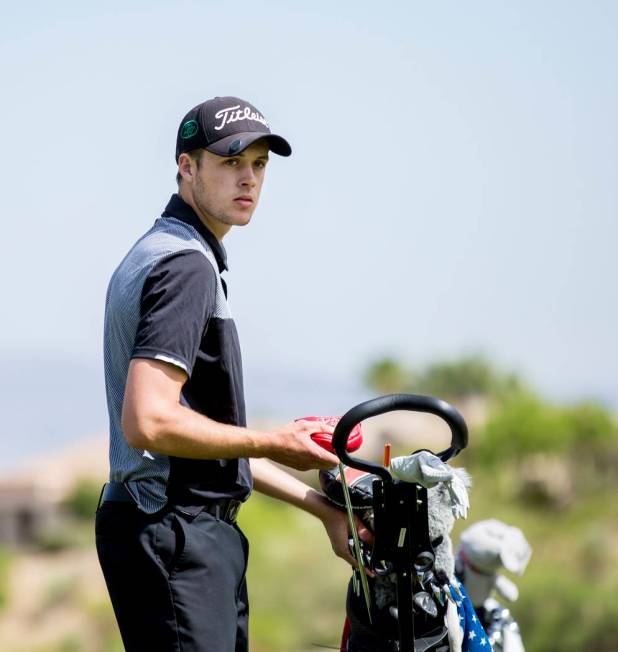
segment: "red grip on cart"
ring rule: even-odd
[[[357,450],[362,445],[362,435],[361,426],[359,422],[352,430],[348,438],[346,450],[350,452]],[[332,444],[332,434],[324,432],[318,432],[311,435],[312,440],[329,452],[336,454]],[[323,417],[315,416],[310,416],[300,419],[296,419],[296,421],[304,420],[313,422],[318,421],[334,428],[342,417],[336,416]]]

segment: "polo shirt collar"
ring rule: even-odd
[[[164,211],[161,217],[172,217],[182,221],[188,224],[197,230],[211,248],[215,256],[220,272],[228,269],[226,252],[222,244],[210,230],[203,223],[190,205],[185,202],[178,194],[173,194]]]

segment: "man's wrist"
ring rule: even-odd
[[[305,509],[320,520],[324,521],[332,515],[332,511],[336,508],[324,495],[314,489],[310,489],[305,496]]]
[[[276,448],[274,441],[275,437],[273,433],[269,431],[253,430],[246,429],[249,453],[246,457],[259,458],[270,458],[275,450]]]

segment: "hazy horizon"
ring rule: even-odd
[[[618,305],[616,298],[618,223],[618,66],[618,4],[610,2],[426,3],[396,1],[386,8],[363,2],[236,2],[233,13],[225,3],[134,1],[91,5],[63,0],[56,3],[22,3],[6,8],[0,28],[0,73],[6,100],[0,107],[0,173],[5,183],[3,249],[0,265],[4,305],[0,357],[29,363],[42,357],[93,370],[100,369],[104,296],[110,274],[136,238],[151,225],[175,190],[174,140],[180,118],[193,105],[215,95],[236,95],[251,101],[264,113],[272,128],[292,142],[291,158],[271,157],[262,199],[250,226],[227,235],[230,301],[241,337],[250,406],[280,405],[314,385],[328,388],[323,399],[352,395],[367,361],[392,354],[414,366],[478,351],[529,380],[542,394],[556,400],[597,397],[617,409]],[[25,410],[36,412],[47,390],[34,380],[17,394]],[[105,407],[99,379],[85,404]],[[263,376],[282,377],[269,390]],[[66,386],[52,375],[47,383]]]

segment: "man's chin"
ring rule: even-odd
[[[251,220],[254,211],[248,212],[238,213],[233,216],[231,223],[237,226],[243,226],[248,224]]]

